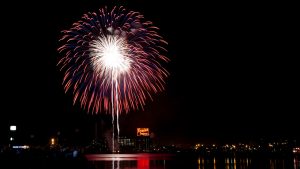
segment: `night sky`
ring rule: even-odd
[[[90,11],[95,11],[104,6],[123,5],[128,9],[141,12],[147,20],[153,21],[154,25],[160,28],[159,34],[169,43],[167,56],[172,60],[167,66],[170,76],[166,82],[166,91],[153,96],[153,101],[149,100],[146,105],[144,111],[134,111],[121,115],[121,135],[135,135],[135,127],[148,127],[155,134],[155,138],[163,143],[192,143],[198,141],[228,141],[254,139],[269,137],[273,138],[277,137],[300,138],[298,112],[299,114],[299,54],[295,29],[296,21],[292,19],[295,11],[284,5],[278,4],[197,3],[191,0],[178,2],[172,1],[163,3],[158,0],[136,0],[108,1],[94,0],[77,2],[69,0],[62,2],[55,0],[45,2],[10,2],[2,4],[1,17],[1,80],[1,110],[0,129],[1,133],[0,140],[1,144],[8,141],[6,136],[9,124],[17,124],[24,137],[32,135],[38,139],[43,140],[59,132],[70,137],[75,131],[84,137],[91,137],[95,121],[100,121],[105,126],[109,126],[110,116],[102,114],[98,116],[89,115],[76,104],[73,106],[71,93],[64,94],[62,83],[62,74],[56,65],[59,55],[56,50],[59,46],[60,31],[70,28],[72,23],[78,21],[83,14]]]

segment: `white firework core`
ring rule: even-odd
[[[115,127],[114,116],[117,115],[117,123],[118,139],[119,137],[119,112],[118,105],[119,107],[118,90],[118,79],[119,75],[125,72],[129,71],[132,60],[128,57],[129,55],[129,49],[127,46],[125,38],[118,36],[109,35],[107,36],[103,36],[98,38],[97,40],[93,40],[90,44],[90,57],[92,61],[93,66],[96,72],[100,73],[104,77],[111,77],[111,108],[113,132],[112,148],[112,152],[115,152],[115,145],[114,140],[115,138],[114,133]],[[114,110],[115,105],[117,107],[115,111]]]
[[[115,79],[118,75],[128,71],[130,68],[131,60],[128,56],[129,52],[129,50],[127,46],[125,38],[119,36],[109,35],[107,36],[100,37],[96,40],[93,40],[90,44],[90,55],[94,68],[98,73],[105,74],[113,75]]]

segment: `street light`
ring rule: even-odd
[[[15,125],[11,125],[10,127],[10,131],[16,131],[16,126]]]

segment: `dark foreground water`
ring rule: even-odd
[[[278,157],[261,155],[249,156],[204,156],[193,154],[103,154],[83,155],[77,158],[52,157],[36,154],[28,156],[27,155],[17,156],[4,156],[0,157],[0,169],[78,169],[300,169],[300,157],[295,155],[284,156]]]
[[[248,156],[233,156],[229,157],[223,156],[203,156],[187,154],[179,154],[175,155],[169,154],[114,154],[100,154],[98,155],[88,155],[86,156],[89,161],[89,164],[96,169],[300,169],[300,159],[298,156],[272,157],[261,156],[259,155],[250,157]]]

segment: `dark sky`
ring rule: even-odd
[[[169,42],[167,55],[172,61],[167,65],[170,75],[167,81],[166,91],[155,96],[153,101],[148,101],[144,111],[135,111],[121,116],[121,135],[134,135],[136,127],[149,127],[159,141],[167,143],[181,143],[212,140],[235,140],[249,138],[272,137],[281,136],[295,138],[299,138],[299,85],[299,54],[295,29],[296,21],[292,19],[296,11],[282,4],[218,3],[199,3],[191,0],[178,2],[153,0],[106,1],[94,0],[77,2],[69,0],[61,2],[56,0],[41,2],[11,2],[1,5],[1,41],[2,73],[1,94],[2,98],[1,105],[1,142],[6,142],[6,135],[9,124],[17,124],[26,137],[33,135],[38,138],[47,138],[59,131],[63,134],[72,135],[77,128],[83,136],[89,137],[93,132],[93,125],[96,120],[101,121],[105,125],[109,125],[109,116],[101,115],[97,117],[89,115],[76,104],[73,107],[71,93],[65,94],[62,85],[62,73],[58,71],[56,64],[59,56],[56,50],[59,45],[60,30],[69,29],[72,23],[78,21],[83,14],[89,11],[94,11],[106,5],[110,7],[116,4],[124,5],[128,9],[141,12],[147,20],[153,21],[154,25],[160,28],[160,34]]]

